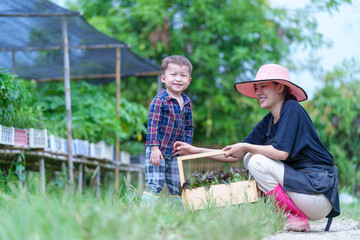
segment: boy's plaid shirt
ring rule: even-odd
[[[150,105],[147,128],[146,141],[146,146],[158,146],[163,155],[172,155],[172,146],[175,141],[182,141],[191,144],[194,130],[192,112],[191,100],[183,93],[182,94],[184,105],[182,110],[181,110],[177,100],[173,98],[163,89],[162,92],[153,99]]]

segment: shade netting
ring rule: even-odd
[[[121,48],[121,77],[131,76],[154,75],[159,74],[159,66],[154,62],[148,59],[143,58],[131,51],[126,43],[110,37],[100,32],[92,26],[83,18],[79,12],[68,10],[54,4],[46,0],[0,0],[0,68],[5,68],[13,72],[20,77],[25,79],[44,80],[57,80],[63,77],[63,44],[62,17],[66,15],[66,20],[69,50],[70,66],[70,76],[74,79],[95,79],[107,82],[115,78],[116,54],[116,48]]]

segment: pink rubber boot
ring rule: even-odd
[[[274,200],[277,205],[276,211],[280,210],[285,212],[283,213],[288,213],[289,215],[286,221],[285,228],[285,229],[289,231],[303,232],[307,232],[311,231],[307,216],[297,208],[291,200],[287,195],[280,184],[279,184],[272,190],[265,194],[270,197]]]

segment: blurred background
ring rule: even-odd
[[[341,188],[356,194],[360,193],[360,107],[359,102],[360,82],[360,52],[359,39],[360,29],[359,2],[350,0],[303,0],[299,1],[263,0],[186,0],[150,0],[52,0],[52,2],[68,9],[82,12],[84,17],[94,28],[110,37],[130,45],[133,52],[148,61],[159,66],[164,57],[175,54],[184,55],[192,62],[194,67],[191,84],[185,93],[192,99],[195,124],[194,145],[207,147],[218,148],[241,141],[267,112],[259,108],[257,101],[239,95],[234,89],[233,84],[253,79],[258,68],[263,64],[272,63],[280,64],[288,68],[293,81],[304,88],[310,98],[302,104],[311,117],[322,140],[333,155],[339,170]],[[113,81],[101,86],[89,81],[72,81],[73,132],[74,138],[86,139],[94,142],[103,140],[112,145],[117,137],[121,140],[120,148],[131,153],[134,161],[142,162],[143,157],[148,105],[158,91],[158,76],[149,76],[143,77],[129,76],[122,78],[121,86],[122,114],[119,121],[114,114],[116,87]],[[64,117],[65,111],[63,83],[33,84],[23,81],[32,97],[30,105],[42,107],[26,111],[38,125],[49,126],[57,135],[65,137],[66,131]],[[197,168],[206,170],[211,162],[206,162]],[[233,167],[242,167],[240,163]]]

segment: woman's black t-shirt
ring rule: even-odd
[[[271,130],[269,138],[265,135],[268,131],[269,123],[273,118],[271,113],[267,114],[256,126],[248,136],[242,141],[245,142],[260,145],[270,144],[275,148],[289,153],[289,159],[294,158],[300,153],[303,154],[316,163],[330,165],[334,164],[332,155],[328,151],[327,149],[321,141],[310,118],[304,108],[297,102],[293,100],[289,100],[283,103],[279,120],[274,124],[271,123]]]

